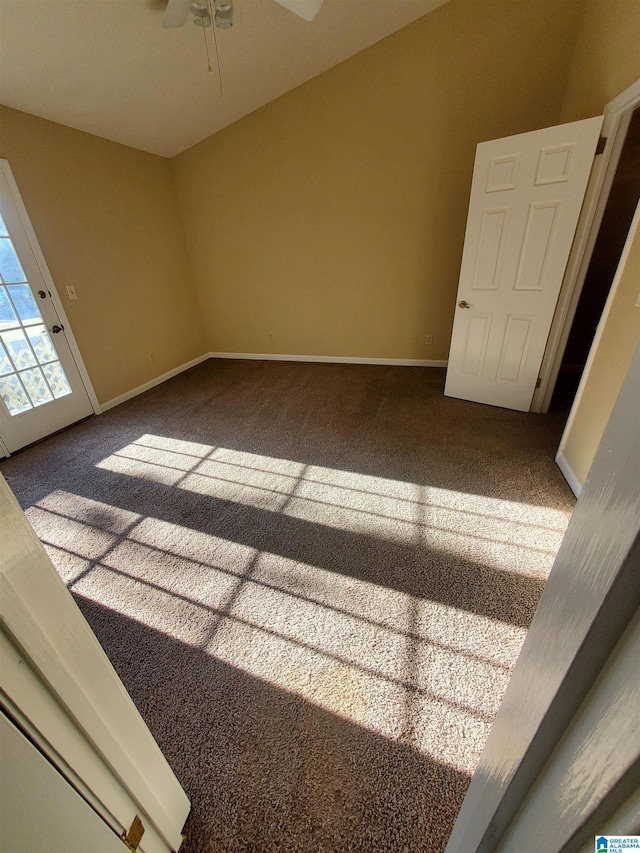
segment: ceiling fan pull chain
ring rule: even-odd
[[[212,73],[212,71],[209,53],[208,42],[206,36],[206,31],[203,27],[203,34],[205,46],[206,53],[208,64],[207,73]]]
[[[221,71],[220,61],[217,40],[215,20],[212,14],[211,17],[213,24],[212,29],[213,33],[219,81],[220,95],[224,100],[224,92]],[[205,42],[207,49],[207,57],[209,65],[208,69],[208,73],[212,73],[209,55],[208,44],[206,37],[206,30],[205,32]],[[211,0],[209,0],[209,7],[211,13]]]

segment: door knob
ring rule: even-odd
[[[465,301],[463,300],[459,302],[459,307],[469,309],[470,307],[470,305]]]
[[[52,333],[57,334],[63,331],[64,330],[64,326],[55,324],[51,329]]]

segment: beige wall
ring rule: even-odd
[[[204,353],[205,343],[169,160],[152,155],[10,109],[0,107],[0,156],[9,162],[42,249],[68,316],[99,401],[106,402]],[[70,302],[64,286],[74,285],[79,299]]]
[[[477,142],[594,114],[640,74],[640,57],[632,34],[640,28],[640,3],[630,0],[538,0],[531,4],[506,0],[451,0],[443,7],[169,161],[5,108],[0,112],[0,155],[10,161],[101,402],[117,396],[209,350],[436,359],[447,358],[475,146]],[[177,187],[190,261],[186,254],[172,177]],[[80,299],[69,302],[64,285],[74,284]],[[423,341],[426,333],[435,335],[432,347]]]
[[[640,78],[640,0],[584,0],[584,12],[581,18],[571,69],[563,105],[562,121],[571,121],[601,114],[606,104]]]
[[[180,155],[172,161],[210,351],[443,359],[447,357],[476,142],[558,123],[582,5],[572,0],[537,0],[533,3],[508,0],[451,0],[446,5]],[[433,346],[425,345],[425,333],[434,334]]]
[[[640,337],[640,307],[636,304],[640,299],[640,228],[629,238],[630,246],[626,262],[619,272],[619,280],[611,298],[608,312],[603,319],[601,334],[590,357],[592,361],[581,394],[578,399],[561,445],[561,451],[567,463],[580,483],[584,482],[632,359],[635,348]]]

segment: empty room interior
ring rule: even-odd
[[[640,1],[631,0],[215,0],[0,0],[0,476],[3,535],[2,708],[9,743],[53,767],[70,800],[139,851],[448,851],[452,853],[538,849],[528,828],[538,804],[562,754],[562,732],[529,762],[548,728],[541,725],[513,775],[534,773],[520,800],[502,799],[479,844],[466,842],[466,815],[500,739],[491,726],[508,718],[502,703],[542,596],[556,594],[545,586],[582,506],[593,506],[599,468],[640,332]],[[587,850],[586,833],[631,826],[640,764],[637,749],[610,776],[605,793],[566,807],[577,826],[555,851]],[[574,690],[576,733],[594,684],[640,635],[630,610],[592,676]],[[114,755],[128,737],[168,766],[155,774],[141,757],[128,780]],[[1,770],[18,809],[27,808],[40,784],[4,761]],[[44,575],[8,556],[15,526],[23,523]],[[38,652],[20,633],[16,595],[42,635]],[[175,826],[164,829],[161,802],[175,781]],[[61,664],[72,645],[48,618],[80,636],[77,664]],[[15,841],[5,812],[0,830],[2,850],[37,850]],[[589,608],[587,587],[573,583],[575,625]],[[616,515],[590,512],[595,537]],[[26,664],[34,680],[29,694],[11,660]],[[547,672],[541,665],[527,682],[542,696]],[[95,696],[109,682],[124,711]],[[547,661],[564,654],[547,630]],[[31,839],[56,832],[43,817]],[[133,812],[146,829],[134,842]]]

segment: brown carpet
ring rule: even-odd
[[[444,372],[436,369],[211,360],[125,404],[9,459],[0,466],[194,805],[186,829],[185,853],[216,851],[443,851],[575,501],[552,460],[563,424],[562,415],[528,415],[444,398]]]

